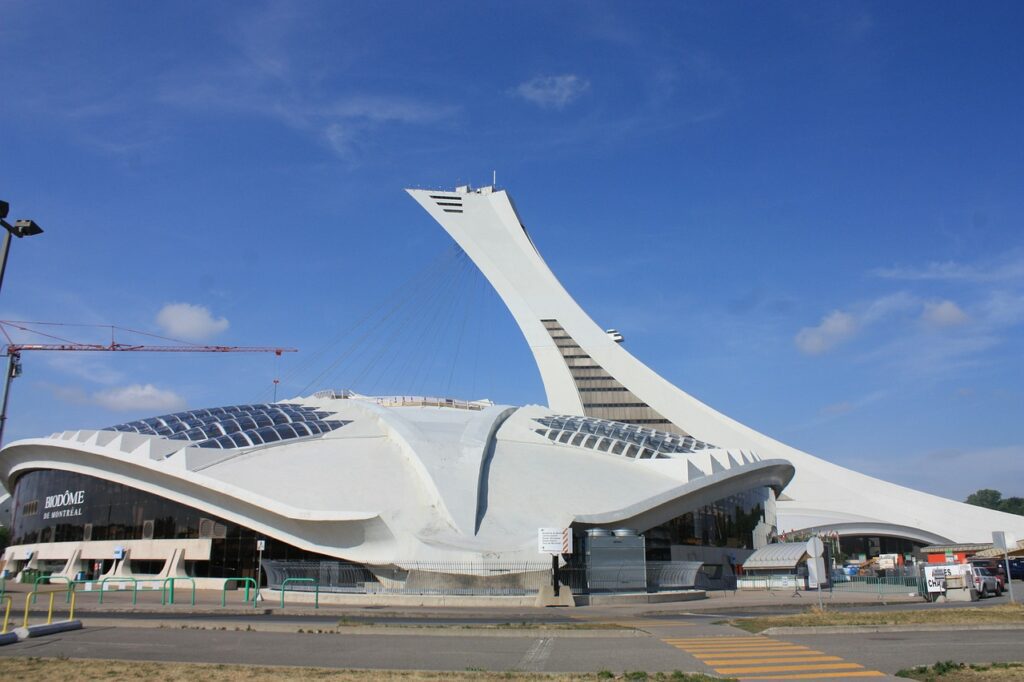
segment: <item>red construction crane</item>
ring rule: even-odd
[[[0,320],[0,331],[7,340],[6,353],[8,360],[0,409],[0,444],[2,444],[7,415],[8,398],[11,381],[21,375],[21,353],[25,351],[70,351],[159,352],[272,353],[279,357],[282,353],[298,351],[293,348],[205,345],[191,343],[146,332],[113,325],[80,325],[63,323],[10,321]],[[82,343],[39,330],[32,327],[82,327],[110,329],[110,343]],[[118,342],[115,335],[118,331],[171,342],[178,345],[151,345]],[[46,343],[16,343],[8,330],[14,330],[48,339]],[[275,377],[275,400],[278,381]]]

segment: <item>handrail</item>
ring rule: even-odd
[[[104,578],[99,581],[99,604],[103,603],[104,592],[106,591],[105,584],[110,581],[117,582],[130,582],[133,584],[132,603],[133,606],[137,604],[138,580],[133,577],[114,577],[112,576]]]
[[[0,631],[0,634],[6,634],[8,630],[9,620],[13,602],[13,597],[7,594],[0,595],[0,601],[5,600],[7,601],[7,603],[4,615],[2,631]]]
[[[248,577],[230,577],[224,579],[224,583],[222,589],[222,607],[226,607],[226,596],[227,586],[229,582],[239,582],[245,584],[245,602],[249,602],[250,584],[254,590],[253,597],[253,608],[256,608],[259,595],[259,588],[254,578]]]
[[[164,579],[161,586],[161,605],[165,605],[165,598],[167,594],[168,583],[170,583],[169,592],[169,598],[166,603],[174,605],[175,581],[180,580],[188,580],[191,585],[191,605],[195,607],[195,602],[196,584],[193,578],[185,576],[172,576]]]
[[[30,602],[34,603],[37,593],[34,591],[26,594],[24,615],[23,622],[23,627],[27,628],[29,619],[30,609]],[[53,611],[54,599],[56,592],[49,592],[49,600],[47,624],[51,624]]]
[[[284,608],[285,604],[285,597],[286,585],[291,582],[297,583],[298,582],[307,583],[312,582],[315,586],[315,608],[319,609],[319,581],[313,578],[304,578],[294,577],[284,579],[280,586],[281,596],[281,608]]]
[[[67,592],[70,593],[73,589],[74,581],[66,576],[56,575],[51,575],[47,576],[40,576],[35,579],[33,585],[33,594],[37,594],[40,581],[47,581],[47,584],[52,584],[48,581],[57,580],[64,580],[68,585]],[[70,602],[70,595],[66,594],[66,603]],[[34,597],[33,605],[36,601]]]
[[[26,594],[23,627],[27,628],[28,626],[31,604],[35,602],[35,598],[39,593],[34,591]],[[13,602],[13,598],[9,595],[3,595],[0,598],[5,598],[9,601],[5,611],[2,634],[6,634],[8,626],[9,616]],[[54,599],[57,593],[55,590],[48,593],[49,599],[46,624],[50,625],[53,621]],[[70,606],[68,620],[73,620],[76,601],[74,590],[70,590]]]

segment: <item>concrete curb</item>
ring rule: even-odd
[[[337,626],[326,624],[320,626],[296,623],[253,623],[245,621],[162,621],[156,620],[141,622],[115,619],[89,618],[91,627],[178,629],[196,629],[212,631],[264,632],[275,633],[310,634],[363,636],[368,635],[449,637],[564,638],[582,639],[591,638],[635,638],[646,637],[649,633],[633,628],[583,628],[575,629],[545,628],[505,628],[481,626],[444,625],[438,626],[411,625],[407,626],[368,626],[352,625]]]
[[[768,636],[787,635],[819,634],[823,635],[834,634],[867,634],[897,632],[947,632],[997,630],[1001,631],[1024,630],[1024,623],[996,623],[982,624],[926,624],[904,625],[850,626],[824,626],[774,627],[763,630],[759,634]]]
[[[13,631],[0,635],[0,646],[18,642],[19,640],[18,635]]]

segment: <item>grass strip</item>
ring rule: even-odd
[[[173,663],[86,659],[25,657],[13,656],[0,659],[0,679],[55,679],[118,681],[158,679],[162,682],[193,682],[198,679],[204,682],[268,682],[286,679],[291,681],[368,682],[484,682],[495,680],[509,680],[513,682],[595,682],[609,680],[672,682],[720,682],[733,679],[676,671],[671,673],[639,671],[555,674],[475,670],[438,672],[382,670],[344,670],[274,666],[253,666],[224,664]]]
[[[853,612],[813,607],[803,613],[787,615],[744,618],[728,620],[729,624],[752,633],[758,633],[773,627],[861,626],[934,624],[967,625],[1018,623],[1024,624],[1024,605],[1001,605],[984,608],[950,608],[876,612]]]
[[[1024,663],[1017,662],[984,664],[965,664],[952,661],[944,661],[931,666],[920,666],[901,670],[896,673],[897,677],[905,678],[927,682],[977,682],[1019,680],[1024,679]]]

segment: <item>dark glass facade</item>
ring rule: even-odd
[[[690,545],[753,549],[753,531],[762,520],[770,527],[775,525],[775,518],[766,518],[766,512],[769,508],[774,509],[773,492],[770,488],[762,487],[726,497],[682,515],[644,532],[646,539],[648,560],[669,560],[671,545]]]
[[[336,559],[298,549],[279,541],[264,537],[252,530],[185,505],[123,485],[76,473],[52,470],[37,470],[19,476],[14,488],[10,545],[91,540],[96,541],[119,540],[212,538],[210,561],[188,562],[189,574],[199,577],[255,577],[257,560],[256,540],[266,539],[264,559],[303,560]]]

